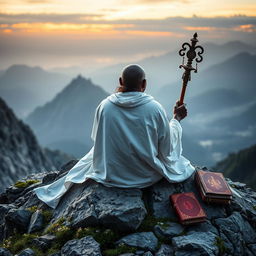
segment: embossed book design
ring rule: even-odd
[[[204,211],[198,201],[193,192],[187,192],[189,193],[184,193],[174,194],[170,195],[170,199],[175,210],[178,216],[180,223],[186,225],[186,224],[190,224],[204,222],[206,219],[206,215]]]
[[[198,170],[195,175],[196,181],[203,200],[207,202],[218,203],[226,204],[230,203],[230,202],[232,198],[232,193],[222,173],[216,172],[212,172],[200,170]]]

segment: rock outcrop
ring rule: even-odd
[[[46,150],[41,148],[36,139],[31,129],[14,115],[13,111],[8,107],[4,101],[0,97],[0,192],[6,187],[14,183],[19,179],[25,177],[31,173],[55,170],[59,167],[60,163],[64,161],[68,161],[69,157],[66,154],[55,151]]]
[[[34,172],[40,172],[55,169],[53,164],[46,158],[43,151],[38,144],[35,137],[29,127],[21,121],[17,119],[12,111],[5,103],[1,98],[0,100],[0,169],[1,173],[0,184],[1,188],[2,188],[13,183],[18,179],[28,175],[30,170]]]
[[[74,184],[61,199],[56,209],[52,209],[38,199],[34,193],[33,188],[50,183],[66,174],[77,161],[72,161],[66,165],[58,172],[33,174],[27,180],[38,179],[38,183],[30,184],[25,188],[17,189],[14,185],[7,188],[4,193],[0,194],[0,238],[2,242],[1,255],[81,255],[102,256],[119,255],[128,256],[142,255],[146,256],[187,255],[195,256],[200,255],[212,256],[216,255],[256,255],[256,192],[241,183],[226,179],[235,192],[230,205],[207,204],[202,201],[194,179],[194,175],[184,182],[172,184],[163,179],[151,187],[144,189],[129,189],[109,188],[90,180],[82,184]],[[169,194],[193,191],[207,214],[207,222],[185,226],[180,224],[169,201]]]

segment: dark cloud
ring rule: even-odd
[[[12,14],[0,13],[0,24],[6,24],[27,23],[42,23],[46,22],[53,23],[68,23],[83,24],[88,22],[93,23],[89,21],[91,20],[92,22],[94,18],[100,18],[103,16],[99,14],[54,14],[56,13],[50,14],[32,14],[28,13],[18,14]]]
[[[192,16],[194,17],[173,17],[162,19],[127,19],[111,20],[111,21],[104,19],[104,15],[94,14],[28,14],[12,14],[0,13],[0,23],[3,24],[30,23],[53,23],[90,24],[131,24],[135,26],[129,29],[136,29],[152,31],[182,31],[180,30],[187,26],[204,27],[229,28],[249,24],[256,25],[256,16],[243,16],[245,15],[226,17],[209,17],[211,18]]]
[[[13,15],[7,14],[0,14],[0,23],[4,26],[0,29],[12,29],[11,25],[17,23],[39,23],[50,22],[58,24],[62,23],[81,24],[107,24],[122,25],[129,24],[133,26],[113,27],[120,32],[113,35],[102,35],[98,34],[97,37],[92,37],[85,32],[79,35],[64,33],[53,33],[49,36],[43,32],[41,34],[25,33],[2,33],[0,42],[1,60],[2,63],[9,63],[22,62],[28,59],[38,63],[44,59],[46,64],[57,59],[61,59],[60,64],[67,57],[67,63],[72,63],[73,59],[82,57],[95,56],[109,57],[130,56],[138,54],[153,54],[160,51],[169,51],[173,47],[178,45],[192,36],[195,31],[199,32],[199,38],[200,42],[207,42],[223,43],[234,40],[240,40],[248,43],[254,45],[256,44],[256,16],[252,17],[240,15],[241,16],[208,18],[195,16],[190,18],[180,17],[173,17],[160,20],[146,19],[142,20],[130,19],[109,21],[100,16],[96,15],[72,14],[68,15],[62,14],[42,14],[38,15],[26,14]],[[156,35],[148,36],[139,33],[140,31],[159,32],[171,32],[170,36],[160,36]],[[127,33],[127,31],[137,31],[137,34]]]

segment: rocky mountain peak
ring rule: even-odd
[[[39,200],[33,192],[33,188],[51,183],[66,174],[77,161],[72,161],[55,172],[47,174],[33,174],[26,180],[36,180],[36,184],[29,184],[21,189],[11,185],[4,193],[0,194],[0,238],[3,242],[0,249],[3,255],[36,255],[67,256],[71,255],[110,256],[135,256],[139,255],[148,256],[187,255],[194,256],[203,255],[207,256],[228,255],[256,255],[256,193],[244,184],[226,179],[234,192],[232,202],[227,205],[203,203],[197,188],[194,175],[182,183],[170,183],[163,179],[157,183],[145,189],[124,189],[106,187],[90,179],[82,184],[74,184],[63,196],[57,207],[53,210]],[[172,194],[193,191],[207,215],[207,222],[186,226],[179,224],[175,211],[170,202],[169,197]]]

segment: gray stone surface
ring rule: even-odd
[[[57,252],[57,253],[50,254],[49,256],[61,256],[61,252]]]
[[[5,248],[0,248],[0,256],[12,256],[11,252]]]
[[[79,256],[83,255],[88,256],[101,256],[100,246],[91,236],[87,236],[81,239],[76,239],[68,241],[62,248],[61,251],[61,256]]]
[[[143,252],[143,256],[153,256],[153,254],[149,251],[144,253]]]
[[[31,212],[27,210],[12,209],[7,213],[6,217],[6,221],[7,221],[12,225],[13,225],[18,229],[22,231],[26,232],[29,224],[32,213]]]
[[[173,237],[179,235],[185,230],[184,226],[181,225],[177,223],[173,222],[166,222],[168,223],[164,223],[164,225],[156,225],[154,228],[154,232],[156,235],[156,236],[164,238],[172,240],[170,239]]]
[[[163,217],[169,218],[172,220],[178,220],[176,215],[174,211],[171,206],[170,202],[169,197],[171,194],[178,193],[178,189],[179,185],[175,183],[169,183],[166,179],[162,179],[162,180],[152,186],[150,191],[147,194],[150,209],[151,207],[152,209],[152,214],[157,218],[165,218]]]
[[[210,232],[195,232],[188,235],[176,237],[175,236],[172,240],[173,248],[174,246],[175,255],[189,255],[188,253],[192,253],[190,255],[191,255],[213,256],[218,255],[218,248],[215,244],[215,241],[216,235]],[[178,250],[179,254],[176,253]]]
[[[45,250],[50,247],[52,243],[53,243],[55,239],[56,241],[56,236],[48,234],[41,236],[32,240],[32,244],[36,247],[42,250]]]
[[[28,248],[22,251],[22,252],[17,255],[19,256],[35,256],[36,255],[34,251],[32,249]]]
[[[68,197],[67,201],[63,198],[64,205],[60,202],[53,217],[56,219],[61,216],[72,217],[71,225],[76,228],[81,227],[98,225],[99,224],[105,227],[117,229],[121,231],[134,231],[139,227],[146,214],[146,210],[142,198],[142,192],[138,189],[131,189],[109,188],[92,181],[85,184],[78,186],[68,193],[67,197]]]
[[[248,244],[247,247],[250,251],[252,255],[256,255],[256,243],[254,244]]]
[[[247,220],[246,220],[242,217],[240,213],[236,212],[235,211],[232,215],[227,218],[220,218],[215,220],[215,223],[218,228],[220,232],[220,237],[224,240],[225,244],[225,246],[231,250],[231,254],[236,255],[244,255],[246,251],[246,243],[251,244],[256,243],[256,234],[255,230],[251,227]]]
[[[154,234],[152,233],[154,232],[142,232],[138,233],[134,233],[126,236],[117,241],[117,244],[125,244],[129,246],[136,247],[145,250],[155,251],[157,247],[158,241],[158,240]]]
[[[155,256],[172,256],[174,252],[173,248],[169,245],[165,244],[162,244],[158,251],[156,252]]]
[[[43,228],[44,222],[43,216],[40,210],[38,210],[32,214],[29,225],[28,229],[28,233],[32,233],[38,231],[39,231]]]
[[[189,234],[195,232],[207,232],[209,231],[217,235],[218,237],[219,233],[215,226],[213,225],[212,224],[209,220],[207,220],[204,222],[191,225],[189,225],[186,229],[187,234]]]
[[[0,181],[0,192],[5,188],[11,184],[15,183],[17,180],[26,176],[33,171],[34,172],[40,172],[43,170],[47,170],[54,169],[53,165],[45,155],[42,148],[39,145],[32,131],[29,127],[16,117],[12,110],[8,107],[6,103],[0,98],[0,168],[1,172]]]

